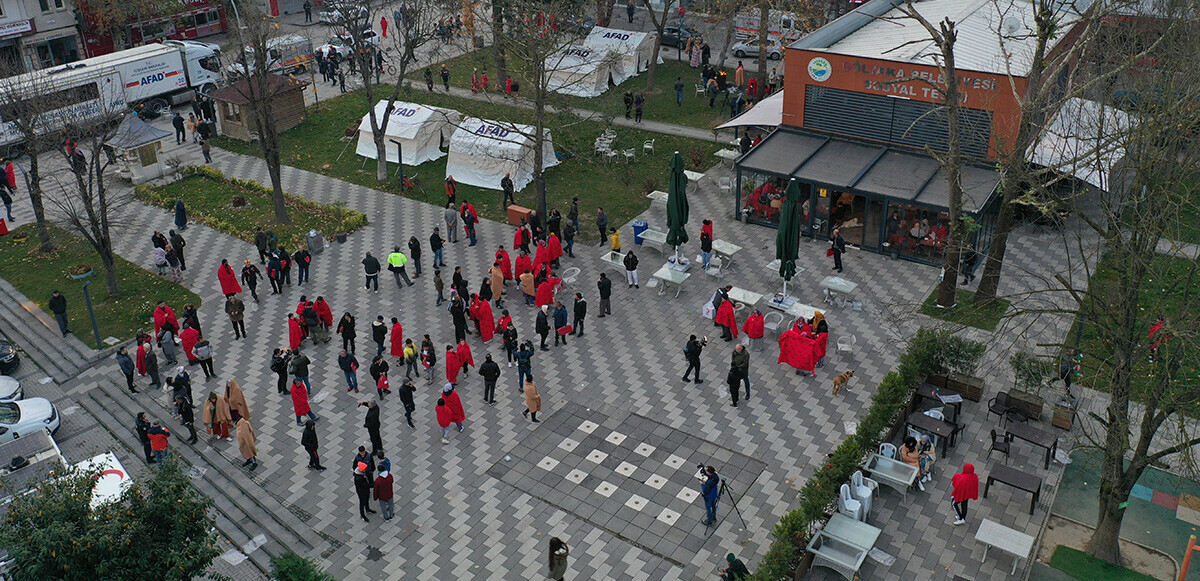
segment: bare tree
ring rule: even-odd
[[[60,127],[49,114],[62,104],[48,96],[54,93],[51,78],[46,75],[34,73],[12,77],[0,83],[0,116],[12,129],[11,133],[20,143],[5,144],[11,150],[22,151],[28,158],[28,169],[25,173],[25,180],[35,218],[41,253],[55,250],[45,209],[44,194],[42,186],[43,177],[39,155],[45,150],[53,147],[61,138]],[[5,70],[15,74],[20,72],[20,63],[10,62],[3,65]]]
[[[677,4],[676,0],[662,0],[663,5],[661,11],[656,13],[652,5],[652,0],[642,0],[643,5],[655,29],[658,41],[654,45],[648,66],[646,84],[647,91],[653,91],[655,86],[657,63],[659,57],[664,29],[667,24],[673,9]]]

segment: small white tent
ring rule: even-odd
[[[532,181],[534,161],[533,139],[529,137],[535,131],[532,126],[500,122],[476,118],[465,118],[451,137],[446,173],[460,183],[484,188],[500,190],[500,180],[509,172],[517,190],[522,189]],[[543,167],[548,168],[558,163],[550,136],[550,132],[546,129],[543,152]]]
[[[393,163],[398,162],[396,145],[392,141],[400,141],[403,154],[403,164],[416,165],[442,157],[440,146],[443,135],[449,136],[453,131],[453,125],[462,117],[457,111],[398,101],[393,104],[385,132],[386,160]],[[369,114],[363,117],[360,123],[356,154],[375,160],[377,152]],[[377,122],[382,123],[387,107],[387,100],[380,100],[375,107]]]
[[[619,84],[647,69],[653,52],[655,37],[649,33],[637,32],[601,27],[593,27],[583,45],[593,49],[604,58],[613,53],[611,72],[614,83]]]
[[[593,97],[598,96],[607,90],[612,59],[605,59],[606,51],[598,50],[585,46],[570,46],[563,49],[545,59],[545,69],[548,75],[547,88],[558,93],[583,97]]]

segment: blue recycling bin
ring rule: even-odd
[[[632,221],[632,226],[634,234],[634,243],[637,245],[641,245],[643,240],[641,234],[650,227],[646,221],[638,220],[633,222]]]

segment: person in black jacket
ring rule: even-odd
[[[691,335],[685,347],[685,355],[688,361],[688,366],[682,379],[686,382],[691,382],[688,376],[694,368],[695,370],[695,383],[700,384],[704,382],[700,379],[700,357],[702,350],[707,344],[707,337],[702,340],[698,340],[696,335]]]
[[[186,242],[183,237],[174,230],[169,230],[169,238],[171,247],[173,248],[180,263],[180,270],[186,270],[186,261],[184,255],[183,249],[186,245]]]
[[[358,362],[355,356],[343,349],[339,354],[337,361],[339,367],[343,372],[348,385],[348,391],[358,392],[357,370],[359,366]]]
[[[192,402],[183,395],[177,395],[174,400],[177,414],[179,415],[181,422],[189,431],[190,437],[185,441],[189,444],[195,444],[198,440],[194,427],[194,412]]]
[[[587,304],[581,293],[576,293],[573,306],[574,316],[572,325],[573,329],[571,334],[583,337],[584,321],[586,314]]]
[[[365,290],[371,290],[373,285],[375,293],[378,293],[378,276],[381,270],[381,263],[368,251],[362,262],[366,279],[364,287]]]
[[[605,273],[600,273],[597,285],[599,292],[599,308],[600,312],[597,318],[603,318],[607,315],[612,315],[610,300],[612,284],[610,279],[608,279]]]
[[[288,387],[288,368],[290,361],[290,350],[284,350],[276,348],[273,352],[272,360],[269,369],[277,374],[277,392],[280,394],[290,394]]]
[[[312,469],[321,470],[325,470],[325,467],[321,466],[318,456],[318,441],[315,429],[315,421],[310,419],[306,421],[301,440],[302,445],[309,455],[309,460],[308,467]]]
[[[515,205],[514,191],[515,191],[514,183],[511,177],[510,173],[506,173],[504,177],[501,181],[501,185],[503,193],[502,207],[506,208],[510,205]]]
[[[309,268],[312,258],[310,253],[306,248],[302,247],[294,253],[292,257],[298,269],[298,279],[297,284],[302,285],[309,280]]]
[[[631,249],[625,257],[623,261],[627,276],[627,282],[630,287],[640,288],[638,277],[637,267],[639,260]]]
[[[835,228],[832,233],[831,245],[832,253],[834,260],[834,265],[833,269],[840,273],[843,271],[842,260],[842,255],[845,251],[846,247],[846,243],[844,239],[840,234],[840,229]]]
[[[390,366],[381,354],[374,358],[369,368],[369,372],[373,379],[373,384],[378,386],[380,378],[389,371]]]
[[[445,265],[443,253],[444,241],[440,234],[439,228],[435,227],[430,237],[429,242],[430,247],[433,254],[433,267],[444,267]]]
[[[562,329],[568,325],[568,314],[564,305],[560,301],[557,305],[554,313],[555,347],[559,344],[560,338],[563,345],[567,345],[566,334]]]
[[[67,306],[65,297],[58,290],[54,290],[48,304],[49,308],[53,312],[63,338],[71,332],[68,325]]]
[[[485,358],[485,362],[479,367],[479,373],[483,378],[485,383],[484,390],[484,401],[491,405],[495,405],[495,390],[497,381],[501,374],[499,366],[493,361],[492,357],[489,353]]]
[[[450,310],[452,317],[455,330],[455,342],[461,342],[466,340],[467,333],[466,310],[466,305],[459,291],[452,291]]]
[[[702,232],[700,238],[701,246],[702,268],[706,271],[709,267],[711,262],[712,250],[712,237],[706,232]]]
[[[413,423],[411,414],[416,408],[414,399],[415,387],[411,380],[406,379],[399,388],[399,396],[405,410],[406,419],[410,428],[416,429]]]
[[[383,449],[382,441],[380,431],[381,424],[379,415],[380,413],[379,407],[375,401],[361,402],[359,405],[367,407],[364,426],[367,430],[372,444],[372,455]]]
[[[343,316],[339,321],[336,330],[343,339],[343,349],[351,353],[355,352],[355,340],[356,336],[355,325],[355,318],[349,312],[345,312]]]
[[[255,302],[259,301],[256,291],[258,280],[262,278],[262,274],[258,268],[247,258],[241,271],[241,278],[242,282],[250,291]]]
[[[536,333],[541,336],[541,340],[540,349],[544,351],[548,350],[546,343],[548,335],[551,329],[549,322],[549,305],[543,305],[539,311],[537,316],[535,328]]]
[[[507,356],[507,361],[508,367],[514,366],[517,360],[516,355],[518,348],[518,334],[516,329],[510,318],[505,329],[502,330],[502,336],[504,348]],[[503,315],[508,316],[507,310],[505,310]]]
[[[973,281],[975,268],[980,256],[971,243],[962,251],[961,264],[961,273],[963,277],[962,285],[968,285]]]
[[[144,453],[147,463],[155,463],[156,461],[152,452],[151,444],[148,433],[150,427],[150,423],[146,418],[145,412],[138,412],[135,419],[135,430],[138,436],[139,440],[143,444]]]
[[[420,258],[421,252],[421,247],[419,241],[415,236],[411,236],[408,242],[408,247],[410,251],[408,258],[414,265],[414,274],[413,278],[419,278],[422,271]]]
[[[372,339],[377,345],[377,357],[382,355],[384,351],[384,343],[386,339],[388,331],[388,328],[381,314],[371,325]],[[374,380],[378,381],[377,376]]]

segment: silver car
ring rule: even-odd
[[[7,401],[20,400],[24,398],[23,391],[19,380],[9,376],[0,376],[0,401]]]
[[[61,421],[60,415],[56,407],[46,398],[31,398],[17,401],[8,401],[0,402],[0,442],[7,442],[23,435],[43,429],[49,429],[52,434],[59,428]]]
[[[758,57],[760,48],[759,41],[756,37],[735,43],[732,47],[732,51],[737,58],[744,58],[748,56]],[[783,49],[779,42],[773,39],[768,39],[766,43],[767,57],[771,60],[781,60],[783,56]]]

